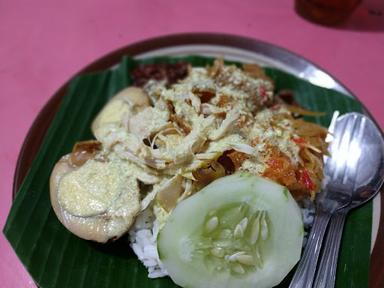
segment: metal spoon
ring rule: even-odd
[[[373,198],[378,192],[384,180],[384,142],[382,133],[370,119],[360,114],[354,113],[349,116],[343,116],[336,122],[341,123],[347,121],[346,117],[353,117],[356,123],[355,127],[359,128],[355,132],[358,137],[353,137],[350,146],[351,153],[348,153],[348,164],[354,168],[348,171],[353,174],[346,178],[353,182],[353,188],[349,191],[350,199],[350,204],[344,208],[336,212],[332,217],[327,235],[320,265],[316,277],[314,287],[319,288],[333,288],[335,284],[337,263],[341,238],[344,224],[347,215],[349,211],[363,204]]]
[[[369,131],[364,128],[367,121],[360,121],[362,118],[367,119],[363,115],[356,113],[349,113],[336,120],[337,114],[333,119],[329,129],[333,136],[329,149],[330,153],[333,157],[325,157],[325,165],[324,169],[325,179],[322,190],[318,195],[316,202],[316,216],[301,260],[297,268],[289,288],[303,288],[312,287],[322,242],[329,220],[334,212],[343,208],[350,204],[351,200],[351,192],[355,186],[355,180],[357,176],[357,167],[359,163],[360,155],[367,154],[367,148],[359,144],[364,142]]]

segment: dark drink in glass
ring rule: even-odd
[[[307,19],[313,22],[325,25],[336,25],[340,24],[346,20],[352,13],[361,1],[362,0],[295,0],[295,8],[298,14]]]

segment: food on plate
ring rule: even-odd
[[[111,125],[123,123],[124,119],[129,117],[134,114],[142,110],[146,107],[150,107],[150,102],[148,97],[146,93],[141,89],[137,87],[129,87],[124,89],[114,96],[94,120],[91,127],[93,134],[97,137],[99,128],[110,124]]]
[[[244,172],[218,179],[204,188],[200,192],[180,203],[174,210],[158,236],[158,247],[160,259],[174,282],[183,287],[254,287],[263,288],[272,287],[279,284],[300,258],[304,231],[299,207],[286,188],[263,178]]]
[[[204,285],[188,278],[189,270],[183,270],[178,254],[172,255],[172,245],[179,245],[182,237],[193,234],[192,241],[210,238],[201,232],[201,218],[211,228],[215,238],[223,236],[229,248],[223,259],[201,256],[190,263],[207,268],[202,281],[212,275],[218,282],[209,282],[210,287],[219,287],[223,278],[228,277],[236,284],[241,274],[248,285],[268,287],[281,281],[299,259],[303,236],[301,219],[296,201],[301,205],[312,201],[320,187],[323,175],[322,157],[326,152],[326,129],[303,120],[299,115],[320,115],[297,105],[289,91],[275,91],[273,82],[258,65],[247,64],[240,68],[217,59],[210,67],[190,67],[187,63],[145,65],[137,68],[131,75],[136,86],[126,87],[110,100],[94,119],[91,129],[96,139],[77,143],[71,153],[61,158],[52,172],[50,190],[52,206],[58,218],[66,228],[81,238],[104,243],[116,239],[129,232],[130,245],[138,257],[148,269],[151,279],[168,275],[178,284],[194,287]],[[252,235],[257,238],[253,245],[237,235]],[[220,217],[205,218],[208,210],[216,211]],[[232,215],[232,209],[241,209],[242,220]],[[186,215],[200,220],[187,224]],[[236,252],[239,244],[247,248]],[[229,223],[223,224],[220,219],[227,219]],[[259,229],[259,233],[251,233],[252,229]],[[172,232],[181,237],[172,238]],[[224,267],[222,271],[215,268]],[[283,222],[292,219],[290,223]]]
[[[117,239],[129,229],[140,209],[140,193],[138,183],[130,163],[126,161],[112,160],[94,152],[87,150],[92,143],[81,143],[75,146],[76,150],[70,154],[62,157],[52,171],[50,183],[50,194],[52,206],[57,216],[66,228],[76,235],[82,238],[99,242],[106,242],[111,239]]]

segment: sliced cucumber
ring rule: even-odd
[[[244,173],[240,173],[216,180],[198,193],[179,203],[173,211],[158,237],[158,249],[160,258],[173,281],[183,287],[250,287],[261,288],[272,287],[280,283],[298,261],[300,257],[303,238],[303,224],[299,207],[286,188],[263,178]]]

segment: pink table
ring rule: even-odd
[[[60,85],[81,68],[95,59],[112,50],[130,43],[155,36],[172,33],[191,32],[223,32],[256,38],[279,45],[304,56],[322,67],[336,77],[354,92],[372,113],[383,129],[384,125],[384,104],[382,103],[384,87],[383,75],[384,59],[382,55],[384,44],[384,3],[380,4],[380,0],[368,0],[354,14],[344,28],[335,29],[318,26],[307,22],[296,15],[293,9],[293,0],[278,0],[260,1],[250,0],[182,1],[172,0],[164,1],[160,0],[68,1],[47,1],[2,0],[0,4],[0,129],[2,135],[0,157],[1,182],[0,205],[0,227],[3,227],[11,204],[12,180],[18,154],[24,138],[33,120],[44,104]],[[2,287],[34,287],[33,282],[1,233],[0,240],[0,282]]]

